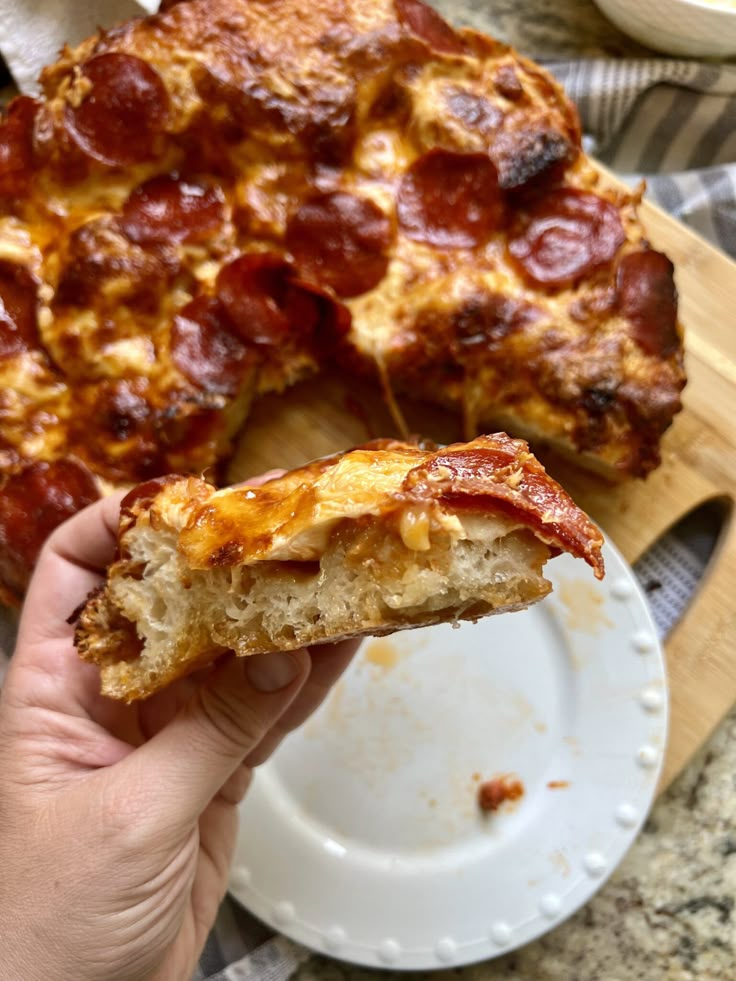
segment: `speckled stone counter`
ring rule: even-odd
[[[639,55],[651,56],[652,52],[628,38],[603,17],[591,0],[431,0],[434,6],[452,23],[486,31],[518,48],[521,52],[530,56],[552,58]]]
[[[510,955],[471,967],[413,976],[432,979],[457,978],[467,981],[683,981],[736,980],[736,711],[732,712],[674,785],[657,803],[645,828],[614,876],[588,905],[546,937]],[[542,58],[652,55],[611,26],[588,0],[433,0],[448,20],[488,31],[518,47],[523,53]],[[296,975],[298,981],[357,981],[407,975],[364,970],[321,958],[312,958]]]

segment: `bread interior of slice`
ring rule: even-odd
[[[142,524],[131,531],[128,541],[130,556],[127,573],[111,576],[107,587],[86,609],[82,624],[83,656],[102,665],[103,691],[115,697],[140,698],[229,649],[243,655],[259,652],[291,649],[359,634],[375,634],[448,620],[475,619],[489,613],[522,609],[547,594],[551,587],[540,573],[550,550],[528,530],[518,527],[508,518],[470,515],[459,522],[460,534],[437,528],[419,550],[408,547],[398,528],[371,516],[344,521],[335,528],[319,561],[265,561],[252,565],[196,570],[187,569],[177,547],[177,531]],[[128,622],[130,635],[137,628],[137,640],[121,641],[121,628]]]

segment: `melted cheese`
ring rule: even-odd
[[[603,574],[600,533],[528,451],[525,444],[500,434],[430,452],[405,443],[381,441],[307,465],[257,487],[242,486],[216,491],[202,481],[182,478],[171,480],[151,499],[144,484],[139,502],[126,510],[121,533],[121,550],[136,560],[143,556],[135,551],[140,538],[145,553],[148,527],[167,527],[176,533],[178,551],[189,569],[234,568],[267,561],[318,562],[335,536],[370,530],[369,540],[400,539],[406,548],[420,553],[464,539],[491,542],[522,527],[548,544],[585,558],[599,577]]]
[[[343,456],[312,479],[308,469],[267,484],[255,491],[245,488],[217,491],[195,514],[181,533],[180,545],[191,568],[204,568],[223,562],[231,564],[269,560],[296,561],[313,561],[321,558],[336,527],[345,520],[356,521],[362,518],[395,515],[397,529],[407,547],[419,551],[429,548],[431,535],[441,531],[455,538],[462,536],[463,528],[454,515],[446,513],[433,502],[419,503],[408,498],[401,489],[408,470],[427,454],[412,456],[402,452],[357,450]]]

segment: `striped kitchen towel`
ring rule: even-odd
[[[601,60],[549,62],[548,67],[557,75],[581,110],[586,149],[628,181],[647,180],[648,193],[660,205],[736,257],[736,67],[661,59]],[[218,920],[206,946],[194,981],[285,981],[309,955],[302,947],[276,935],[249,915],[229,896],[223,903]],[[664,635],[677,620],[688,600],[677,587],[684,582],[696,582],[706,560],[685,540],[674,538],[658,543],[656,556],[637,570],[643,579],[654,571],[665,581],[651,598],[656,620]],[[8,652],[12,646],[13,623],[0,612],[0,644]],[[0,682],[2,677],[2,654],[0,650]],[[662,569],[676,572],[665,577]]]
[[[736,66],[653,59],[621,60],[595,59],[546,63],[579,107],[584,130],[586,149],[623,178],[634,182],[644,176],[650,198],[736,258]]]

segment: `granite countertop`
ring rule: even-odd
[[[542,939],[510,955],[466,968],[412,975],[437,981],[449,977],[470,981],[639,981],[725,981],[736,976],[736,709],[723,722],[673,786],[659,799],[642,833],[610,881],[580,912]],[[450,21],[484,30],[513,44],[526,54],[540,58],[563,58],[581,56],[653,56],[649,51],[628,39],[607,22],[589,0],[435,0],[434,4]],[[295,975],[297,981],[362,981],[407,975],[365,970],[322,958],[312,958]]]
[[[458,26],[468,26],[488,33],[511,44],[524,54],[537,58],[563,58],[607,56],[611,57],[652,55],[651,51],[630,39],[605,19],[591,0],[429,0],[449,21]]]

